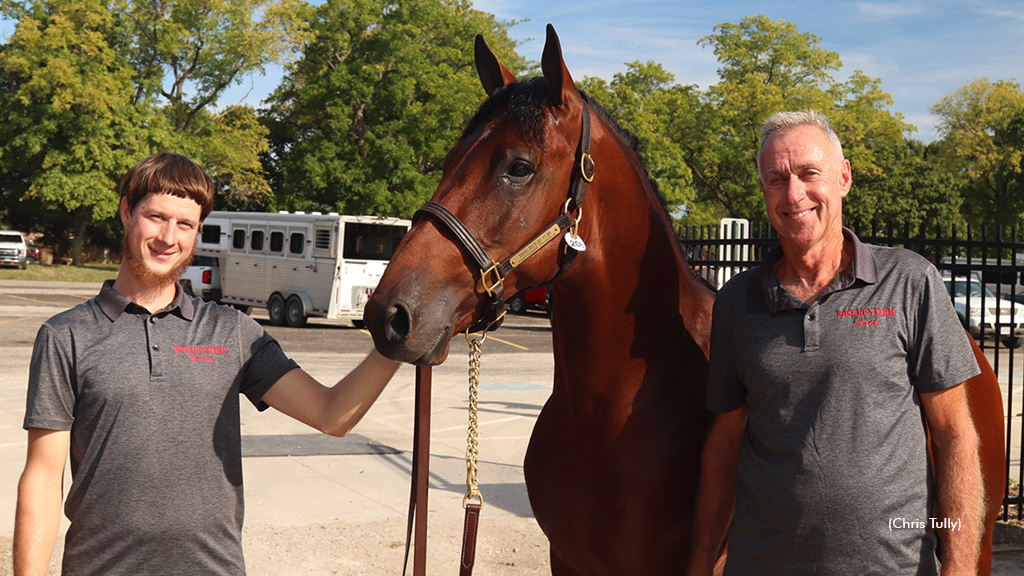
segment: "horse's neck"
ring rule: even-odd
[[[675,234],[660,201],[652,189],[638,157],[610,126],[598,121],[595,125],[595,158],[598,163],[597,175],[588,194],[582,226],[589,227],[594,245],[591,253],[578,254],[579,270],[567,277],[568,298],[580,313],[600,324],[616,323],[635,324],[640,319],[653,317],[642,313],[643,308],[666,316],[680,316],[694,340],[707,357],[709,343],[713,292],[694,278],[684,260]],[[633,285],[623,286],[622,279],[633,281]],[[615,306],[609,315],[608,305]]]
[[[634,344],[644,346],[645,361],[658,363],[660,354],[668,356],[679,351],[650,342],[653,335],[664,335],[673,340],[683,340],[690,335],[706,356],[710,329],[712,293],[696,282],[682,259],[675,235],[658,201],[633,157],[624,156],[618,163],[603,162],[588,194],[582,226],[590,228],[586,234],[588,249],[577,256],[576,261],[555,287],[554,333],[556,353],[573,350],[555,359],[577,373],[582,369],[569,363],[630,362],[638,358]],[[601,172],[620,175],[632,168],[632,178],[601,181]],[[606,342],[629,337],[628,341]]]

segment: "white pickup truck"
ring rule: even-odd
[[[0,231],[0,265],[15,266],[22,269],[26,269],[28,264],[27,245],[24,237],[20,232],[14,231]]]

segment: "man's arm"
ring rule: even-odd
[[[727,413],[716,414],[704,445],[701,461],[701,470],[694,522],[695,544],[687,574],[691,576],[706,576],[712,574],[728,532],[735,508],[736,492],[736,476],[739,450],[747,420],[747,408],[745,406]]]
[[[297,368],[286,373],[263,395],[262,400],[279,411],[331,436],[346,436],[366,413],[401,364],[385,358],[374,350],[353,370],[332,387],[325,387],[304,371]]]
[[[70,432],[29,428],[28,433],[28,450],[25,468],[19,482],[14,535],[14,576],[41,576],[46,575],[58,533],[63,495],[63,476],[70,438]]]
[[[941,557],[943,576],[976,574],[981,538],[983,533],[984,501],[980,463],[978,454],[979,444],[978,436],[970,415],[963,384],[945,390],[921,395],[923,405],[930,434],[936,482],[937,499],[936,516],[938,522],[948,518],[955,525],[955,529],[940,529],[938,535],[942,542]]]

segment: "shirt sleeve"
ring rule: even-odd
[[[980,371],[967,334],[957,316],[939,273],[934,267],[929,265],[924,270],[919,304],[912,318],[914,326],[908,360],[908,366],[915,388],[922,393],[934,392],[952,387],[978,375]]]
[[[23,425],[25,429],[34,428],[65,431],[70,430],[74,421],[75,392],[74,383],[75,379],[72,358],[49,325],[43,324],[38,331],[31,358],[25,416]]]
[[[279,343],[261,326],[249,316],[239,313],[239,335],[244,353],[239,390],[261,411],[270,407],[261,400],[264,394],[286,373],[298,367],[297,363],[285,355]]]
[[[737,298],[742,298],[744,291],[730,290],[733,286],[728,286],[716,297],[713,309],[713,318],[710,342],[709,365],[705,405],[708,410],[719,413],[730,412],[746,405],[746,391],[737,369],[737,364],[730,356],[730,351],[735,350],[732,328],[738,320],[735,316]]]

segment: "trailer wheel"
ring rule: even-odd
[[[288,326],[297,328],[305,325],[307,320],[301,299],[298,296],[294,295],[288,299],[286,306],[286,319]]]
[[[285,322],[285,303],[283,298],[278,294],[274,294],[269,299],[267,307],[270,324],[274,326],[282,326]]]

